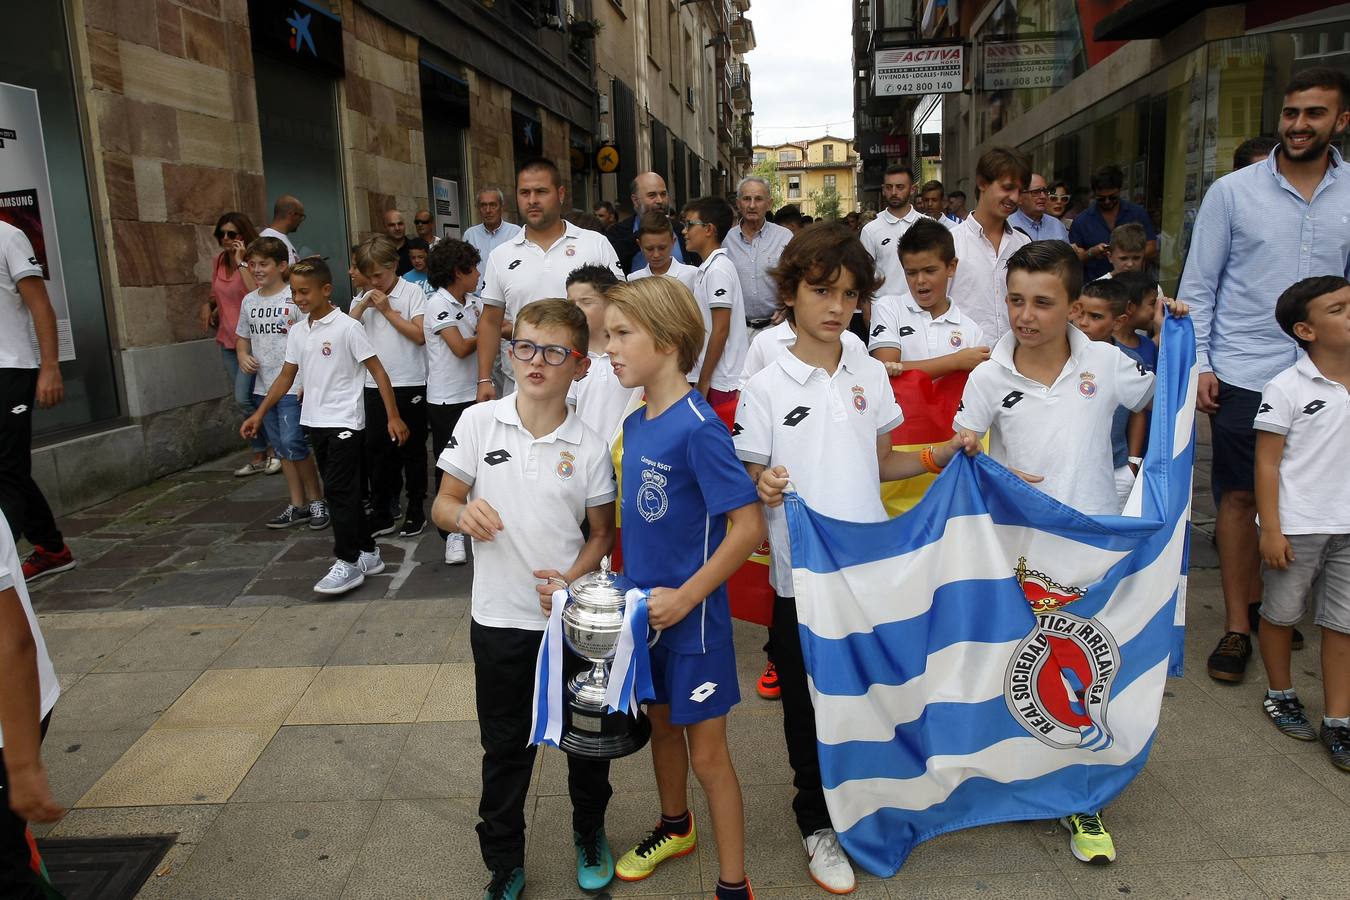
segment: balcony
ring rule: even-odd
[[[752,22],[742,14],[737,13],[731,20],[729,31],[733,51],[738,54],[750,53],[756,46]]]
[[[751,93],[750,70],[748,65],[742,63],[732,67],[730,80],[732,105],[735,110],[743,112],[751,110]]]
[[[734,10],[739,13],[743,13],[748,11],[751,4],[751,0],[732,0],[732,5]]]

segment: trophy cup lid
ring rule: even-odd
[[[573,600],[583,607],[595,610],[604,609],[622,609],[625,603],[625,595],[635,585],[622,575],[613,572],[610,567],[610,556],[605,556],[602,560],[600,569],[578,577],[568,587],[568,591]]]

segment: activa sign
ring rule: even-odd
[[[874,59],[874,93],[878,96],[897,96],[960,92],[964,82],[964,46],[950,45],[877,50]]]
[[[982,48],[983,70],[981,82],[984,91],[1062,86],[1071,60],[1068,48],[1055,40],[1022,40],[983,44]]]

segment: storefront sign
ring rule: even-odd
[[[248,7],[253,49],[307,68],[316,67],[341,76],[345,71],[341,22],[338,18],[305,0],[249,0]]]
[[[64,279],[37,94],[33,89],[0,82],[0,133],[4,136],[0,148],[0,219],[23,231],[32,245],[37,264],[42,268],[45,286],[57,319],[58,355],[61,361],[75,360],[70,314]],[[36,336],[32,335],[33,347],[37,347]]]
[[[1060,43],[1054,38],[991,42],[983,45],[983,66],[982,89],[988,91],[1035,88],[1058,87],[1065,82],[1068,54],[1059,52]]]
[[[863,132],[855,145],[860,155],[866,158],[879,158],[896,159],[909,156],[910,138],[905,134],[880,134],[872,132]]]
[[[436,235],[441,238],[452,237],[457,238],[461,236],[459,189],[457,182],[433,176],[432,180],[435,226]]]
[[[961,44],[881,50],[875,52],[874,93],[878,96],[898,96],[961,92],[964,80],[964,49]]]

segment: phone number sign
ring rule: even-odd
[[[986,43],[983,47],[983,71],[982,86],[985,91],[1034,88],[1057,87],[1063,84],[1068,57],[1063,47],[1054,39]]]
[[[874,93],[878,96],[897,96],[961,92],[964,81],[964,47],[958,44],[951,45],[879,50],[875,52],[874,81]]]

